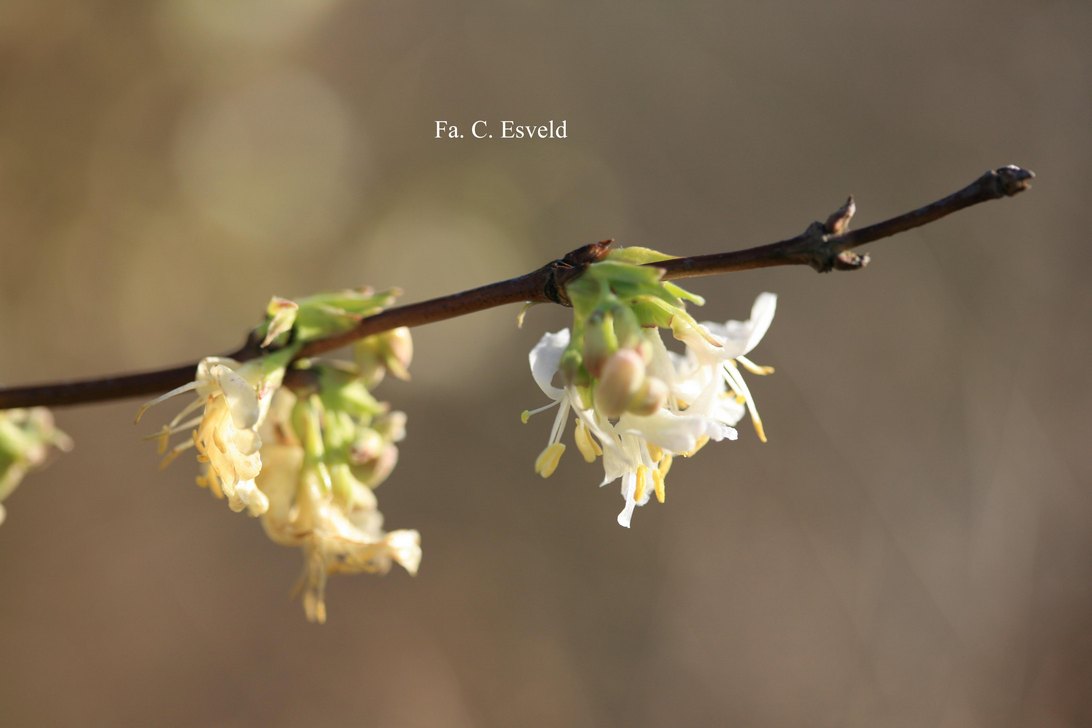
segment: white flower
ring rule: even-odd
[[[254,480],[262,468],[260,452],[262,441],[257,431],[265,417],[273,394],[280,385],[284,371],[283,365],[270,370],[259,360],[242,364],[228,358],[210,357],[200,361],[195,381],[171,391],[143,406],[137,416],[138,420],[148,408],[177,395],[192,391],[198,395],[158,434],[160,453],[167,452],[163,465],[167,464],[185,450],[195,447],[199,461],[207,464],[205,474],[196,481],[219,497],[227,497],[230,509],[237,512],[245,509],[254,516],[264,513],[269,506],[268,498],[257,486]],[[167,453],[169,437],[194,427],[192,438],[184,441]],[[203,407],[202,415],[185,419]]]
[[[531,415],[554,406],[559,407],[547,446],[536,460],[535,471],[548,478],[555,470],[566,446],[560,442],[571,410],[576,413],[577,419],[574,439],[585,460],[592,463],[598,455],[603,457],[605,476],[601,486],[622,478],[622,495],[626,503],[618,518],[619,524],[629,528],[634,506],[646,504],[654,492],[660,503],[665,499],[664,480],[674,455],[690,455],[709,440],[734,439],[736,433],[728,424],[699,412],[681,411],[673,396],[669,396],[665,405],[647,416],[625,411],[614,424],[593,406],[586,406],[578,388],[570,384],[558,388],[552,383],[570,339],[570,331],[566,329],[555,333],[547,333],[531,351],[529,359],[533,377],[540,388],[553,402],[537,410],[524,413],[524,421]],[[666,383],[669,392],[679,379],[672,361],[657,332],[646,334],[652,351],[648,372],[650,377]]]
[[[697,407],[681,399],[679,394],[688,391],[690,375],[677,370],[674,358],[664,345],[657,330],[644,334],[652,349],[649,373],[667,383],[671,394],[664,407],[650,415],[644,416],[626,413],[619,418],[613,429],[619,447],[604,447],[605,484],[622,477],[622,494],[626,504],[617,519],[619,524],[629,528],[634,508],[648,502],[653,492],[661,503],[665,500],[664,480],[675,455],[690,456],[710,441],[735,440],[738,434],[731,426],[736,421],[728,421],[711,408]]]
[[[675,336],[687,345],[686,361],[680,366],[687,394],[695,397],[693,407],[709,416],[732,425],[740,418],[731,419],[736,411],[742,414],[725,396],[725,386],[735,393],[739,405],[745,404],[760,440],[766,442],[764,429],[752,395],[739,370],[739,365],[756,375],[772,374],[773,368],[757,365],[745,356],[757,346],[769,328],[776,310],[776,294],[766,292],[759,295],[753,305],[750,319],[742,322],[731,320],[724,323],[704,322],[698,324],[703,331],[696,331],[694,326],[682,321],[674,329]]]
[[[557,405],[558,411],[547,445],[535,462],[535,471],[547,478],[554,472],[565,449],[561,439],[571,411],[576,413],[575,443],[587,462],[603,457],[604,475],[603,485],[620,479],[624,506],[618,517],[619,524],[629,528],[634,509],[648,502],[653,494],[663,503],[665,477],[675,456],[691,456],[709,442],[737,438],[734,426],[748,410],[760,439],[766,440],[754,400],[739,371],[740,366],[756,374],[769,374],[773,369],[756,365],[745,356],[759,343],[770,326],[776,307],[776,295],[764,292],[756,300],[749,320],[702,324],[681,313],[672,321],[673,334],[687,346],[684,356],[667,350],[656,328],[642,329],[634,348],[616,350],[605,357],[589,387],[579,387],[567,382],[560,387],[553,385],[571,338],[569,329],[544,335],[528,356],[533,378],[552,403],[523,415],[524,422],[531,415]]]

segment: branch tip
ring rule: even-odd
[[[1014,165],[1006,165],[986,174],[996,183],[1000,196],[1013,196],[1030,188],[1030,180],[1036,176],[1033,171]]]

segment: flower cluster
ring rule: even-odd
[[[557,405],[558,411],[547,446],[535,461],[535,469],[543,478],[553,474],[566,447],[561,441],[571,413],[575,415],[574,442],[587,463],[602,457],[605,474],[602,486],[619,479],[625,504],[617,519],[621,526],[629,527],[634,509],[655,497],[661,503],[665,501],[665,479],[674,457],[693,455],[708,442],[737,438],[734,426],[748,410],[760,440],[766,439],[753,398],[739,371],[741,367],[755,374],[769,374],[773,369],[756,365],[745,356],[760,342],[772,320],[777,302],[774,294],[762,293],[755,302],[750,321],[700,324],[684,309],[687,301],[701,306],[702,299],[663,279],[661,270],[644,264],[668,257],[640,247],[613,251],[604,262],[594,264],[565,288],[575,310],[573,328],[546,334],[529,354],[533,379],[552,402],[539,410],[523,412],[523,418]],[[682,354],[667,349],[659,329],[669,329],[686,347]]]
[[[2,503],[17,487],[26,473],[45,464],[52,449],[66,451],[72,448],[71,438],[55,427],[52,415],[48,409],[41,407],[0,411],[0,524],[5,520],[6,511]]]
[[[355,346],[355,362],[294,360],[302,344],[342,331],[389,305],[396,294],[362,290],[320,295],[296,301],[274,298],[256,335],[271,352],[244,363],[214,356],[201,361],[194,381],[148,403],[139,411],[189,391],[197,396],[157,434],[164,465],[192,447],[204,469],[196,482],[227,502],[230,508],[258,517],[272,541],[304,550],[305,571],[301,583],[305,611],[310,621],[326,621],[324,594],[327,576],[334,573],[386,573],[394,562],[415,574],[421,558],[418,532],[407,529],[385,533],[373,490],[389,476],[398,460],[397,444],[405,435],[405,415],[376,400],[370,392],[388,373],[407,379],[413,344],[407,329],[396,329],[364,339]],[[173,448],[168,443],[174,434],[193,433]],[[293,389],[283,387],[286,377],[293,377]]]

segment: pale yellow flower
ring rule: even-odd
[[[383,519],[372,489],[354,475],[347,463],[328,463],[321,459],[310,458],[290,427],[280,427],[277,422],[287,422],[272,414],[266,424],[266,442],[261,452],[265,464],[256,480],[258,488],[268,498],[268,507],[261,517],[263,528],[273,542],[303,549],[305,567],[299,584],[308,620],[321,623],[326,621],[325,588],[329,574],[387,573],[395,562],[415,575],[421,559],[420,536],[416,530],[382,531]],[[280,392],[273,406],[275,413],[288,412],[295,397],[287,392]],[[392,412],[395,430],[391,434],[401,439],[405,415]]]
[[[260,450],[262,442],[258,430],[268,410],[273,393],[279,388],[284,372],[283,366],[269,366],[263,359],[242,364],[226,358],[210,357],[200,361],[195,381],[171,391],[145,405],[138,414],[137,419],[151,406],[183,393],[193,391],[197,396],[158,434],[160,453],[166,453],[163,466],[192,446],[196,449],[199,462],[206,463],[205,473],[197,478],[198,484],[208,488],[218,498],[227,498],[229,506],[235,512],[246,510],[255,517],[268,509],[268,499],[257,487],[254,480],[262,468]],[[192,439],[184,440],[168,452],[168,442],[171,435],[192,429]],[[200,408],[201,414],[186,420]]]

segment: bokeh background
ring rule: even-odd
[[[183,458],[163,473],[129,402],[59,412],[78,447],[14,493],[0,535],[0,722],[5,725],[746,726],[1092,726],[1092,460],[1088,457],[1092,107],[1088,37],[1092,7],[1082,2],[585,3],[268,0],[147,2],[4,0],[0,13],[0,380],[12,384],[177,364],[236,347],[270,298],[364,284],[402,286],[408,302],[519,274],[586,242],[610,237],[692,255],[788,238],[855,193],[862,225],[940,197],[999,164],[1019,163],[1039,173],[1034,189],[871,247],[873,266],[852,275],[779,268],[695,282],[709,319],[745,318],[757,292],[779,293],[778,318],[753,358],[778,372],[753,384],[771,440],[762,446],[751,431],[672,469],[667,504],[639,509],[629,532],[615,525],[620,494],[571,453],[549,482],[531,472],[553,415],[519,425],[519,411],[545,401],[527,374],[526,353],[543,331],[563,327],[567,311],[537,307],[518,331],[515,306],[417,330],[413,383],[385,383],[379,393],[410,415],[399,471],[378,492],[389,528],[418,527],[426,555],[419,576],[335,578],[328,593],[329,624],[309,625],[290,594],[300,555],[267,542],[258,525],[194,486],[195,465]],[[567,141],[434,140],[434,122],[567,120]]]

